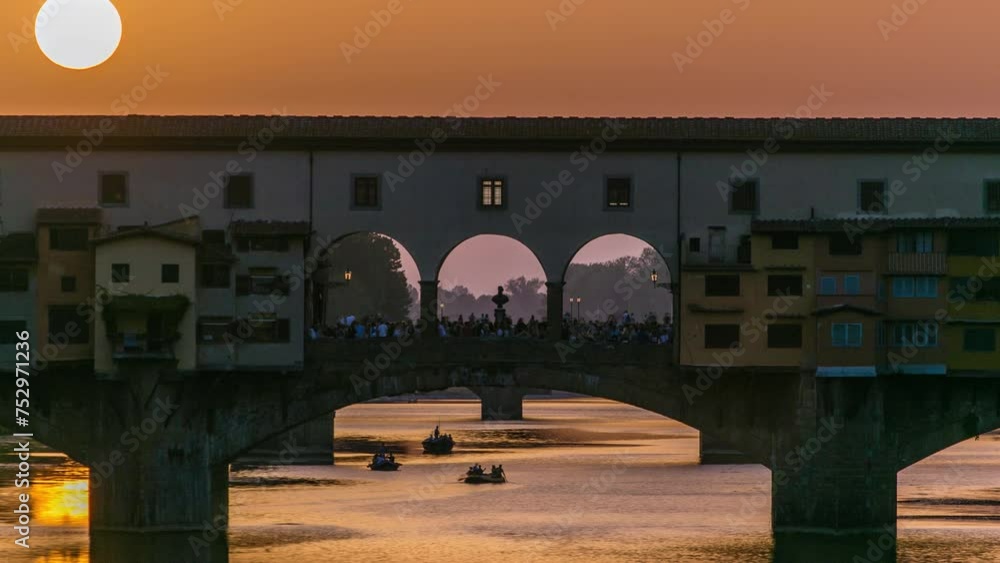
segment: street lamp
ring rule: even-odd
[[[349,283],[352,279],[352,274],[351,270],[347,269],[349,270],[345,270],[344,275],[344,279],[345,283]]]
[[[673,284],[669,283],[662,283],[658,282],[658,277],[659,279],[658,273],[654,269],[650,276],[651,281],[655,288],[662,288],[670,290],[674,289],[673,288]]]
[[[440,305],[439,303],[440,313],[440,318],[444,319],[445,307],[445,306],[442,302]]]
[[[580,305],[582,301],[582,297],[570,297],[571,311],[570,310],[571,315],[578,319],[580,314]],[[573,307],[574,303],[576,306],[576,310],[574,314]]]

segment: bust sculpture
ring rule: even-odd
[[[495,314],[495,321],[498,326],[506,319],[506,313],[503,306],[510,300],[504,293],[503,287],[499,285],[497,294],[492,298],[492,302],[496,305]]]

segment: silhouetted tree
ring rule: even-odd
[[[401,256],[398,248],[390,238],[375,233],[364,233],[350,236],[334,244],[325,254],[325,261],[329,266],[333,281],[340,281],[344,271],[349,270],[353,273],[351,283],[331,288],[327,301],[327,317],[329,325],[335,323],[338,318],[348,315],[362,317],[368,315],[380,315],[389,320],[399,320],[408,317],[414,304],[416,291],[408,285],[402,266]]]

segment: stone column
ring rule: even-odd
[[[509,420],[523,420],[523,399],[529,390],[518,388],[484,387],[469,388],[481,398],[481,420],[486,421]]]
[[[749,464],[754,462],[727,442],[700,431],[699,440],[699,464],[705,465]]]
[[[547,338],[550,341],[558,341],[562,339],[562,327],[564,290],[565,282],[560,281],[556,282],[546,282],[547,294],[547,321],[548,325]]]
[[[438,280],[423,280],[419,282],[420,284],[420,319],[424,325],[421,334],[421,338],[438,338],[437,328],[438,322],[438,288],[439,284]]]

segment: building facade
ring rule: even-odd
[[[5,177],[0,215],[10,231],[35,231],[38,239],[38,331],[48,333],[49,309],[65,307],[53,286],[61,268],[93,270],[93,250],[62,251],[51,247],[50,219],[32,218],[37,207],[86,207],[88,235],[198,217],[204,237],[196,248],[196,365],[204,369],[298,367],[310,304],[306,296],[308,266],[321,251],[354,232],[381,232],[402,244],[418,264],[422,292],[435,293],[439,269],[451,250],[472,236],[492,233],[516,239],[533,251],[547,277],[551,317],[563,315],[562,283],[567,265],[584,244],[606,234],[631,234],[651,244],[665,260],[676,285],[677,344],[681,363],[815,369],[829,376],[869,376],[878,373],[935,374],[988,369],[997,358],[997,293],[992,283],[1000,209],[1000,120],[894,119],[490,119],[242,117],[126,117],[99,148],[68,171],[53,171],[52,162],[64,158],[67,142],[100,122],[100,118],[0,118],[0,169]],[[94,356],[80,336],[63,358]],[[97,288],[81,286],[81,294],[93,295]],[[905,362],[889,359],[906,351]]]

